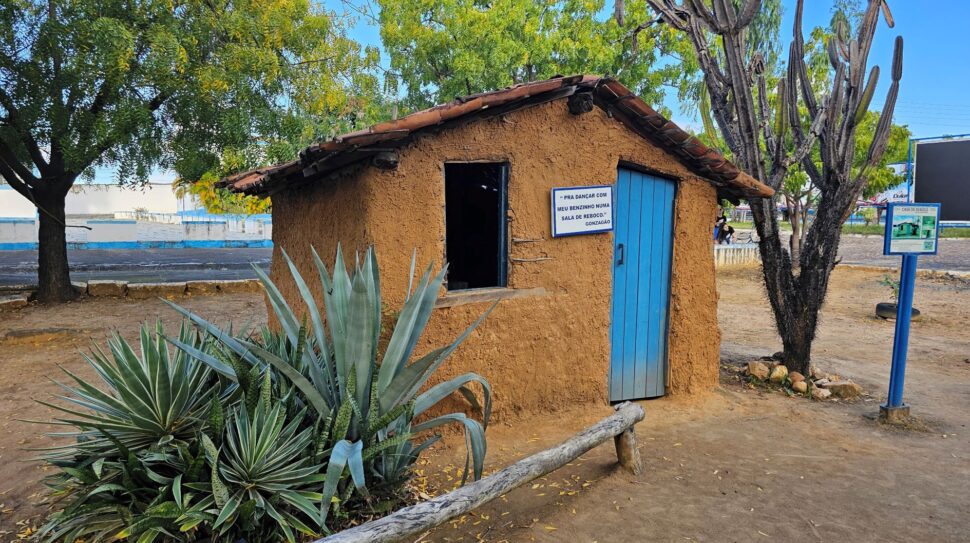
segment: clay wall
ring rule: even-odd
[[[312,243],[329,265],[339,238],[348,254],[374,243],[381,269],[383,301],[392,312],[403,304],[412,249],[417,248],[419,265],[441,264],[445,258],[444,163],[451,161],[492,161],[509,163],[509,289],[525,295],[502,300],[487,320],[438,371],[437,380],[474,370],[492,382],[496,418],[507,419],[535,410],[550,410],[581,402],[607,403],[612,266],[612,233],[551,238],[550,192],[553,187],[614,184],[619,163],[630,163],[677,181],[669,336],[669,394],[687,394],[710,389],[717,383],[719,351],[711,226],[716,208],[716,190],[672,157],[635,134],[597,108],[580,116],[569,114],[565,99],[421,136],[401,151],[398,168],[387,172],[368,166],[343,175],[345,179],[324,181],[274,195],[274,243],[292,256],[306,276],[314,272],[308,246]],[[484,301],[468,303],[463,293],[443,293],[443,307],[437,309],[418,349],[418,355],[454,339],[492,303]],[[282,262],[274,257],[272,274],[290,300],[299,299]]]

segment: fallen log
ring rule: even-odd
[[[643,408],[636,404],[626,402],[615,407],[615,413],[558,445],[521,460],[508,467],[461,488],[400,510],[385,517],[345,530],[313,543],[390,543],[421,534],[432,528],[470,511],[524,484],[558,469],[611,438],[614,440],[620,465],[633,473],[639,473],[641,464],[633,426],[645,417]]]

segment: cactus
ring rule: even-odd
[[[788,60],[788,68],[777,88],[776,101],[770,109],[763,99],[755,109],[753,95],[764,94],[765,77],[745,54],[745,33],[754,7],[749,0],[647,0],[647,4],[668,24],[689,36],[702,70],[715,118],[738,166],[780,192],[791,167],[799,165],[819,195],[819,212],[805,234],[792,237],[792,246],[783,246],[774,212],[777,199],[750,200],[758,231],[763,233],[760,246],[766,290],[785,349],[786,358],[797,371],[807,370],[821,306],[836,257],[842,219],[850,213],[866,183],[866,169],[879,162],[885,150],[902,73],[902,39],[897,39],[892,70],[892,81],[864,167],[854,164],[854,144],[859,124],[872,102],[880,71],[876,67],[869,72],[867,62],[881,14],[891,27],[894,23],[886,0],[868,0],[859,23],[855,30],[838,21],[826,48],[834,76],[830,87],[821,93],[814,88],[807,69],[802,28],[805,0],[797,0]],[[717,51],[711,51],[712,35],[720,45]]]
[[[783,78],[779,80],[777,90],[777,99],[775,115],[775,124],[774,129],[776,138],[780,142],[784,139],[787,128],[788,114],[788,95],[786,87],[786,80]]]
[[[862,94],[854,116],[853,123],[854,125],[858,125],[862,120],[871,102],[879,76],[880,71],[878,66],[874,66],[871,70],[868,82]]]

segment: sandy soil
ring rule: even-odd
[[[637,429],[646,470],[638,478],[616,470],[612,444],[601,446],[565,468],[520,489],[419,539],[423,541],[601,541],[966,541],[970,498],[970,436],[965,425],[970,402],[970,338],[964,325],[970,316],[970,284],[959,280],[919,280],[915,303],[927,316],[914,326],[905,396],[926,425],[923,431],[888,428],[871,419],[885,395],[893,324],[870,317],[874,304],[886,297],[877,272],[838,270],[834,277],[815,352],[820,367],[856,379],[871,395],[857,402],[819,403],[743,386],[730,367],[777,350],[777,341],[755,269],[719,273],[723,369],[721,389],[697,399],[644,401],[648,417]],[[90,300],[53,309],[33,307],[0,318],[0,541],[12,541],[25,524],[39,520],[42,470],[22,448],[46,444],[35,426],[15,419],[51,417],[49,410],[32,401],[57,390],[45,378],[58,376],[57,363],[89,375],[76,353],[113,328],[132,335],[139,321],[157,316],[174,326],[173,314],[158,302]],[[489,428],[489,468],[494,470],[554,444],[610,413],[609,407],[585,407]],[[266,318],[261,299],[254,294],[184,299],[185,305],[215,319],[233,319],[236,323]],[[454,484],[464,451],[457,446],[436,450],[421,468],[431,491],[443,491]]]

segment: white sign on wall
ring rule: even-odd
[[[613,230],[613,187],[609,185],[603,186],[593,186],[558,188],[552,189],[552,237],[605,232]]]

